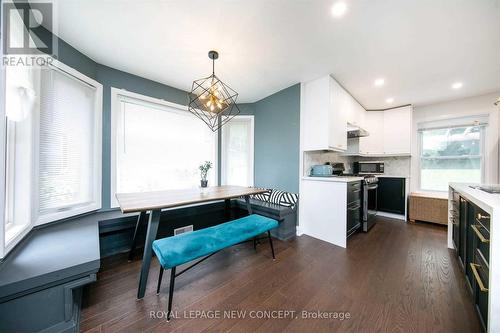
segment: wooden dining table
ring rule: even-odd
[[[174,208],[201,203],[225,200],[226,211],[230,210],[230,200],[235,198],[244,197],[249,214],[253,214],[250,203],[250,196],[266,192],[266,190],[250,187],[225,185],[202,188],[172,190],[130,193],[117,193],[116,197],[122,213],[140,213],[138,219],[135,230],[129,259],[131,259],[136,243],[138,230],[141,224],[146,219],[148,211],[150,213],[147,222],[147,228],[137,296],[138,299],[142,299],[145,293],[152,255],[152,244],[156,237],[158,228],[160,221],[162,209]],[[163,219],[162,223],[168,222]]]

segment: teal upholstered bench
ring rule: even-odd
[[[255,248],[256,245],[255,238],[261,234],[267,232],[273,258],[275,260],[274,250],[270,230],[275,228],[279,225],[276,220],[259,215],[254,214],[224,223],[215,226],[154,241],[152,247],[161,265],[157,289],[157,293],[159,293],[164,269],[171,269],[171,273],[168,305],[167,320],[170,319],[175,279],[176,277],[223,249],[246,241],[253,240]],[[202,257],[204,258],[176,274],[176,267]]]

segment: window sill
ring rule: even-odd
[[[26,228],[27,230],[29,226],[25,224],[20,224],[8,223],[10,224],[6,227],[5,234],[5,242],[6,246],[7,246],[11,245],[12,241],[14,241]]]

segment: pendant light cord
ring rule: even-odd
[[[213,64],[212,68],[213,67],[212,75],[214,75],[214,69],[215,59],[212,59]]]

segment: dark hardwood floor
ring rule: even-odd
[[[260,244],[255,253],[251,243],[239,245],[222,251],[175,280],[174,308],[179,316],[171,321],[151,317],[151,312],[166,311],[169,271],[165,273],[160,296],[155,293],[159,267],[157,260],[153,260],[146,295],[143,300],[136,300],[137,282],[141,262],[138,255],[135,261],[128,263],[125,254],[103,260],[97,282],[84,289],[81,332],[138,332],[142,331],[161,332],[220,332],[224,331],[243,332],[325,332],[480,332],[480,326],[466,288],[465,281],[453,252],[446,248],[446,228],[425,224],[407,224],[400,221],[379,218],[378,222],[368,234],[359,233],[349,238],[347,250],[307,236],[299,237],[289,242],[275,241],[277,260],[273,262],[267,241]],[[302,311],[330,313],[349,313],[350,319],[302,319]],[[262,310],[283,310],[296,311],[297,318],[260,319],[252,318],[261,314],[280,312],[258,312]],[[240,310],[241,319],[195,318],[199,316],[223,315],[226,310]]]

